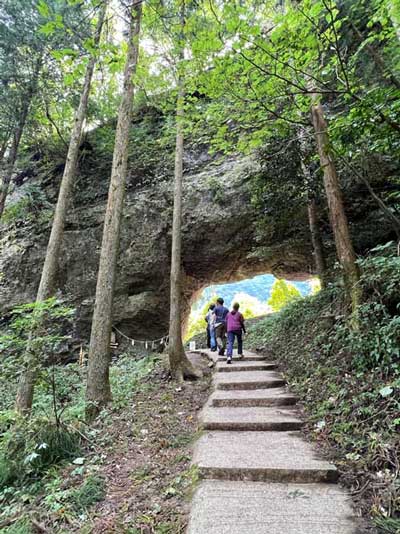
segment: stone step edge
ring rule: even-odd
[[[207,431],[214,431],[218,430],[225,431],[280,431],[284,432],[293,431],[299,431],[304,425],[304,421],[297,421],[253,422],[227,421],[222,422],[208,421],[200,421],[200,429]]]
[[[242,390],[263,389],[267,389],[284,386],[287,383],[282,379],[273,379],[268,381],[259,381],[245,382],[247,381],[239,382],[217,382],[215,385],[215,389],[220,390]]]
[[[271,364],[261,363],[256,365],[250,366],[252,365],[246,366],[243,365],[239,366],[235,365],[235,362],[230,365],[227,365],[223,367],[216,367],[216,373],[227,372],[238,372],[259,371],[263,371],[274,370],[278,368],[278,364]]]
[[[240,359],[236,356],[233,356],[233,360],[236,361],[254,362],[258,362],[275,363],[273,362],[267,361],[265,357],[261,356],[253,355],[255,356],[247,356],[245,355],[244,357]],[[226,355],[224,356],[218,356],[217,360],[215,361],[219,362],[223,362],[226,361]],[[208,354],[203,354],[206,355],[208,358]]]
[[[339,475],[337,470],[333,465],[331,469],[301,469],[297,470],[291,469],[267,468],[222,468],[201,466],[197,466],[200,479],[208,479],[238,481],[269,482],[296,483],[336,483],[338,479]]]
[[[275,398],[253,398],[243,399],[217,398],[211,399],[211,407],[252,407],[287,406],[294,406],[298,401],[297,397],[286,396],[288,397]],[[272,387],[267,389],[273,389]]]

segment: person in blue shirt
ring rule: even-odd
[[[216,302],[216,306],[214,310],[215,319],[214,324],[214,328],[216,341],[218,349],[218,354],[222,356],[224,355],[226,346],[226,319],[229,312],[228,308],[224,307],[224,299],[218,298]]]

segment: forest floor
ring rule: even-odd
[[[114,385],[114,404],[102,412],[92,427],[81,426],[83,446],[78,457],[66,464],[52,467],[34,484],[13,490],[11,497],[5,489],[0,496],[0,531],[7,534],[68,533],[78,532],[82,534],[179,534],[186,529],[191,493],[197,479],[196,471],[190,466],[191,446],[197,435],[197,416],[210,392],[211,374],[207,358],[192,353],[190,357],[195,365],[203,370],[204,377],[200,380],[179,385],[168,378],[167,366],[163,356],[153,355],[142,361],[146,371],[134,382],[134,387],[127,387],[136,362],[122,360],[112,367],[112,373],[120,373],[120,390]]]
[[[147,387],[143,388],[134,395],[132,409],[125,412],[111,428],[108,437],[110,446],[101,452],[107,456],[99,474],[105,479],[106,497],[92,509],[90,516],[91,531],[99,534],[128,532],[132,534],[177,534],[184,531],[187,523],[188,497],[197,478],[195,470],[190,467],[191,453],[191,443],[196,439],[197,413],[202,407],[209,393],[210,379],[210,372],[205,361],[199,355],[193,355],[196,365],[204,370],[205,377],[201,381],[189,383],[180,386],[167,380],[166,372],[160,369],[148,378]]]

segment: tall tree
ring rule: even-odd
[[[15,111],[15,116],[14,120],[15,124],[14,129],[11,135],[11,143],[6,166],[0,189],[0,219],[3,214],[11,180],[18,155],[19,148],[21,140],[25,127],[32,100],[37,90],[38,80],[43,59],[40,55],[36,61],[31,78],[29,82],[26,90],[22,95],[21,101],[19,107]]]
[[[129,21],[128,48],[123,80],[123,91],[118,116],[110,184],[103,232],[96,291],[96,296],[93,317],[88,362],[88,375],[86,397],[87,405],[86,412],[89,419],[94,418],[99,411],[111,398],[111,392],[109,378],[110,352],[110,343],[114,289],[119,246],[120,229],[125,189],[128,155],[129,130],[131,125],[134,84],[133,76],[136,70],[138,58],[140,29],[142,12],[142,0],[133,0],[126,11]]]
[[[96,52],[91,55],[87,65],[79,105],[76,111],[65,166],[61,183],[50,236],[36,300],[38,302],[44,301],[52,295],[57,269],[60,251],[62,244],[64,229],[71,192],[74,181],[84,121],[86,117],[91,84],[97,57]],[[16,409],[20,412],[26,413],[31,409],[38,364],[34,354],[28,351],[25,359],[24,370],[20,378],[16,401]],[[94,48],[98,48],[107,8],[107,1],[103,1],[101,5],[97,24],[94,36]]]
[[[343,197],[334,161],[329,148],[329,140],[328,129],[321,103],[318,99],[318,95],[313,95],[312,115],[321,167],[323,171],[325,192],[327,197],[330,219],[334,235],[337,254],[340,263],[343,269],[345,285],[350,296],[353,310],[355,313],[361,299],[361,291],[359,282],[360,274],[349,230],[349,226],[344,207]]]
[[[324,179],[324,183],[339,262],[343,269],[346,287],[354,309],[360,301],[359,272],[343,203],[343,196],[331,152],[321,101],[334,100],[336,104],[340,103],[349,112],[337,119],[343,123],[343,116],[347,119],[364,113],[364,97],[369,98],[364,82],[356,70],[349,67],[349,61],[344,59],[348,47],[341,33],[344,21],[334,2],[324,0],[310,4],[286,2],[284,10],[276,10],[272,3],[261,4],[257,13],[247,12],[245,3],[235,2],[227,7],[214,3],[218,24],[224,19],[225,25],[220,34],[225,37],[225,42],[236,40],[231,47],[232,53],[226,45],[214,61],[214,68],[205,74],[211,78],[212,91],[232,95],[233,106],[238,106],[231,119],[240,114],[239,124],[249,125],[250,135],[245,135],[247,147],[260,145],[271,136],[270,122],[274,121],[277,128],[283,128],[283,122],[305,126],[303,118],[309,111],[313,93],[312,117]],[[374,100],[370,111],[394,134],[398,126],[396,116],[392,111],[378,109]],[[237,137],[237,129],[225,127],[225,131],[233,138]],[[309,204],[310,222],[314,222],[313,205]],[[359,59],[355,53],[350,64],[355,64]]]
[[[186,378],[198,378],[199,375],[187,357],[183,346],[182,335],[182,264],[181,259],[182,237],[181,233],[182,215],[182,193],[183,171],[184,136],[184,89],[182,75],[179,75],[177,100],[176,109],[176,137],[175,160],[174,183],[174,198],[171,258],[170,287],[170,312],[169,345],[168,349],[169,353],[170,370],[172,377],[180,381]]]
[[[75,177],[75,174],[84,122],[86,117],[89,97],[94,70],[97,59],[97,51],[100,41],[102,29],[107,9],[107,0],[103,0],[100,6],[100,10],[97,24],[94,36],[94,51],[91,56],[87,65],[79,104],[75,114],[73,126],[67,154],[66,162],[61,183],[50,236],[46,252],[46,255],[37,296],[37,300],[44,300],[52,294],[54,287],[54,282],[56,274],[60,250],[62,243],[65,222],[68,209],[71,192]]]
[[[304,177],[307,200],[307,210],[310,233],[313,250],[316,271],[320,280],[321,286],[322,288],[326,287],[327,278],[325,257],[323,243],[320,230],[317,204],[316,199],[316,190],[307,161],[307,154],[306,133],[304,128],[298,128],[298,134],[301,169]]]
[[[177,79],[176,124],[175,164],[174,173],[174,200],[171,256],[170,287],[170,315],[169,338],[169,357],[171,376],[181,382],[185,378],[198,378],[199,375],[187,357],[183,346],[182,335],[182,256],[181,252],[182,246],[182,236],[181,232],[182,218],[182,193],[183,171],[184,137],[184,115],[185,93],[184,81],[185,63],[185,41],[186,9],[185,0],[181,0],[178,4],[179,14],[178,32],[176,37],[177,45],[176,65]]]
[[[7,162],[0,191],[0,218],[4,209],[14,169],[20,152],[25,146],[34,144],[34,139],[44,116],[41,106],[42,98],[49,86],[57,89],[59,98],[64,104],[70,100],[71,92],[76,97],[75,91],[62,86],[62,70],[60,58],[69,54],[75,59],[79,57],[79,51],[90,45],[89,30],[90,13],[96,0],[88,0],[84,2],[61,2],[57,0],[3,0],[0,4],[0,125],[2,131],[0,138],[0,145],[8,149]],[[71,71],[73,60],[68,67]]]

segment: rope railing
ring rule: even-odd
[[[167,346],[169,339],[169,335],[167,334],[159,338],[150,340],[140,340],[132,338],[128,336],[118,329],[117,327],[113,326],[113,330],[130,342],[132,346],[138,346],[142,345],[146,349],[152,348],[153,350],[157,344]]]

